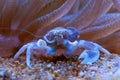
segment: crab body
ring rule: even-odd
[[[64,28],[62,27],[58,27],[56,28],[55,28],[51,30],[46,34],[45,33],[44,39],[45,39],[47,43],[55,43],[55,42],[59,43],[63,40],[61,39],[66,39],[71,41],[75,41],[79,36],[78,34],[79,34],[77,29],[73,27]]]
[[[76,49],[80,48],[84,48],[84,50],[80,55],[78,59],[84,58],[84,60],[80,63],[83,64],[91,64],[95,62],[99,59],[100,55],[100,51],[108,55],[110,55],[110,52],[105,49],[101,46],[99,44],[88,41],[82,40],[77,40],[77,39],[79,36],[77,29],[76,29],[73,27],[64,28],[60,27],[58,27],[56,28],[51,30],[46,34],[44,35],[44,39],[40,39],[37,41],[28,43],[24,45],[20,49],[15,55],[14,58],[16,58],[22,53],[26,50],[26,63],[29,68],[33,68],[32,67],[30,63],[30,59],[32,55],[37,55],[33,52],[36,50],[41,50],[39,51],[41,52],[36,54],[48,55],[52,55],[57,54],[56,52],[56,48],[57,50],[59,46],[61,46],[65,49],[67,54],[71,55]]]

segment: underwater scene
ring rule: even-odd
[[[120,80],[120,0],[0,0],[0,80]]]

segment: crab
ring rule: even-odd
[[[62,46],[63,46],[66,51],[67,54],[71,55],[76,49],[80,48],[84,48],[84,51],[79,55],[78,60],[83,58],[83,61],[80,63],[84,65],[85,64],[91,64],[95,62],[99,59],[100,55],[100,51],[101,52],[105,53],[105,55],[109,56],[111,53],[107,50],[98,44],[90,41],[82,40],[77,40],[78,36],[79,38],[79,34],[78,30],[73,27],[64,28],[62,27],[58,27],[56,28],[55,28],[49,31],[44,35],[43,39],[39,39],[38,41],[31,42],[26,44],[22,46],[19,50],[14,56],[15,60],[20,55],[26,50],[26,64],[29,68],[33,68],[31,64],[30,59],[32,55],[35,55],[34,50],[40,50],[40,52],[42,52],[37,54],[48,55],[52,55],[56,54],[56,51],[57,47]]]

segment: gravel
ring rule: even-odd
[[[65,58],[61,60],[59,58],[63,58],[63,56],[59,56],[57,61],[55,58],[57,57],[53,57],[55,61],[51,61],[51,60],[44,58],[46,59],[35,59],[31,60],[32,66],[33,64],[34,69],[29,69],[26,65],[25,59],[26,57],[24,55],[19,57],[19,58],[15,60],[16,59],[10,58],[4,58],[0,57],[0,80],[120,80],[120,56],[116,54],[112,54],[110,57],[106,57],[102,56],[100,58],[96,63],[89,65],[81,65],[80,62],[82,61],[77,59],[78,57],[69,58],[65,59]]]

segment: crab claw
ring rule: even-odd
[[[55,53],[55,49],[56,48],[52,47],[47,46],[46,49],[47,47],[47,52],[46,53],[50,55],[54,55]]]
[[[80,63],[83,64],[91,64],[95,62],[99,59],[100,55],[100,53],[97,49],[95,50],[84,50],[81,54],[78,59],[79,59],[83,58],[84,60]]]
[[[64,38],[63,43],[64,47],[65,47],[68,54],[72,54],[77,47],[78,41],[70,42],[72,41],[66,40]]]

